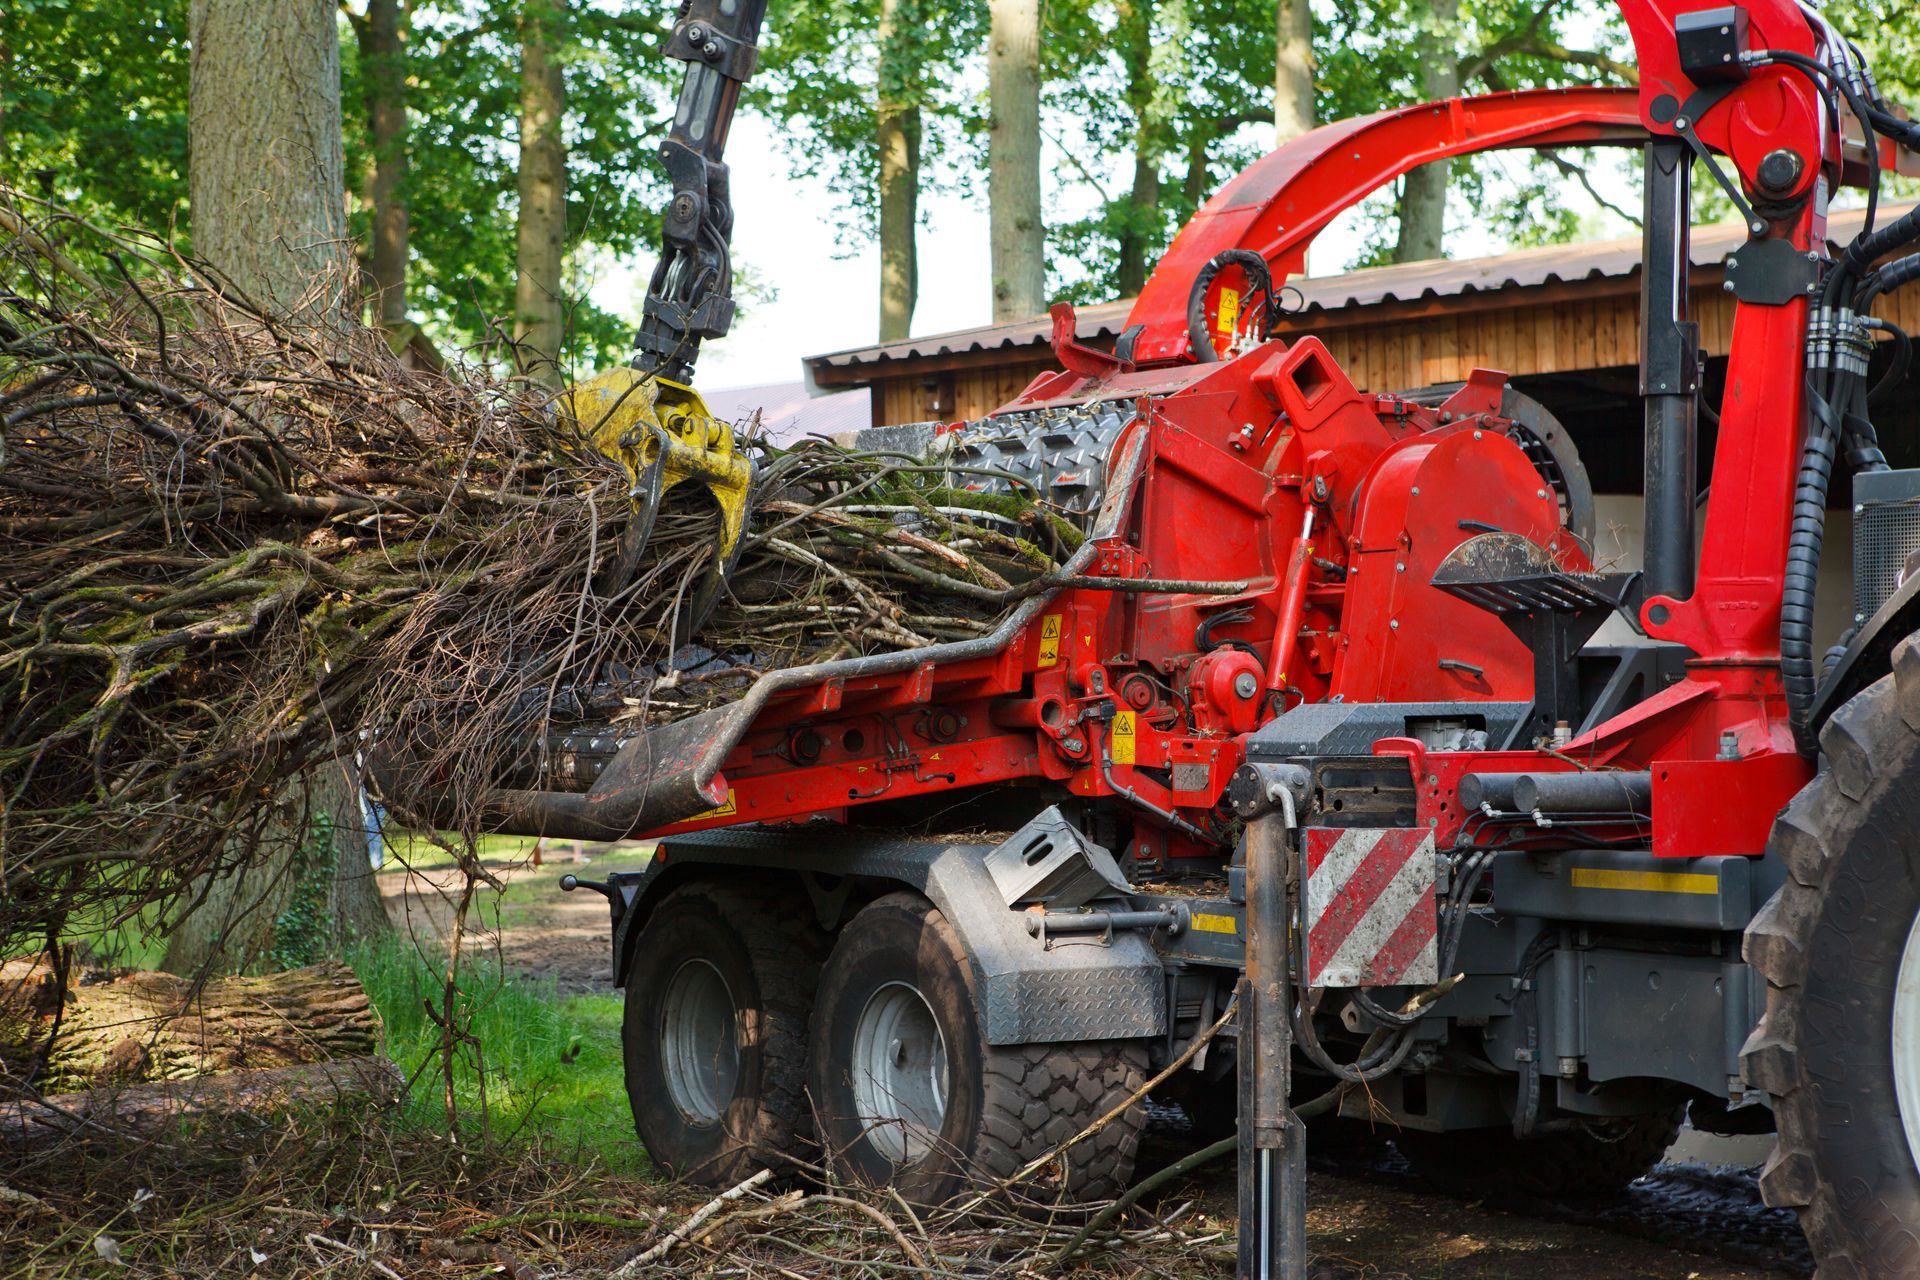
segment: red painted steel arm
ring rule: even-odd
[[[1382,185],[1423,164],[1464,154],[1506,148],[1635,143],[1644,140],[1639,94],[1630,88],[1526,90],[1405,107],[1329,124],[1293,140],[1252,164],[1204,205],[1177,235],[1138,297],[1126,323],[1146,326],[1133,348],[1137,363],[1148,364],[1187,359],[1190,351],[1187,321],[1188,294],[1198,271],[1217,254],[1232,247],[1257,251],[1270,263],[1276,289],[1303,269],[1307,248],[1325,226]]]

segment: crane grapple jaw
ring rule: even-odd
[[[683,483],[698,486],[711,495],[718,513],[712,554],[675,627],[683,639],[705,622],[724,588],[740,552],[754,475],[753,463],[739,450],[732,426],[714,416],[693,389],[628,367],[615,367],[565,391],[559,406],[597,450],[619,463],[627,474],[634,511],[620,548],[595,585],[602,595],[614,595],[626,587],[637,567],[667,493]]]

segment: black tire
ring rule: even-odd
[[[829,941],[804,903],[766,891],[720,882],[699,882],[672,891],[656,907],[636,943],[627,983],[622,1032],[626,1085],[636,1131],[655,1166],[667,1175],[706,1186],[731,1185],[769,1165],[782,1172],[784,1157],[803,1154],[812,1133],[805,1093],[806,1036],[816,984]],[[732,1007],[734,1071],[716,1076],[707,1106],[685,1107],[687,1066],[670,1067],[676,1049],[704,1041],[699,1036],[667,1026],[686,1001],[673,1002],[676,981],[696,985],[706,977],[695,964],[718,976]],[[719,1043],[718,1032],[703,1042]]]
[[[1893,1020],[1897,978],[1920,908],[1920,651],[1910,637],[1894,650],[1892,673],[1839,707],[1820,733],[1823,770],[1777,818],[1768,848],[1783,861],[1789,879],[1748,927],[1744,954],[1768,983],[1766,1013],[1742,1052],[1745,1079],[1772,1097],[1779,1139],[1759,1182],[1768,1205],[1797,1208],[1822,1280],[1885,1280],[1920,1277],[1920,1180],[1896,1093]]]
[[[872,902],[845,927],[824,969],[812,1025],[810,1087],[822,1141],[839,1175],[867,1185],[891,1184],[918,1205],[941,1205],[972,1188],[991,1187],[1055,1148],[1136,1093],[1147,1077],[1145,1045],[1118,1041],[1002,1047],[983,1044],[973,973],[959,937],[940,911],[915,893],[896,893]],[[874,1123],[859,1101],[855,1076],[860,1023],[871,1002],[903,987],[912,988],[939,1032],[947,1063],[945,1105],[937,1127],[909,1136],[905,1125]],[[1067,1153],[1065,1182],[1049,1170],[1022,1185],[1020,1196],[1058,1203],[1112,1198],[1127,1186],[1146,1118],[1145,1105],[1138,1102],[1099,1132]]]
[[[1481,1129],[1436,1133],[1402,1129],[1392,1140],[1418,1176],[1442,1188],[1471,1195],[1515,1199],[1568,1199],[1611,1195],[1652,1170],[1679,1133],[1682,1111],[1678,1108],[1661,1114],[1595,1122],[1590,1129],[1559,1130],[1523,1139],[1504,1129]]]

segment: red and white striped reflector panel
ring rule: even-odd
[[[1309,828],[1305,829],[1307,961],[1309,987],[1432,985],[1438,981],[1435,843],[1430,832],[1409,829]]]

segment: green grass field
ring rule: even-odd
[[[539,1130],[549,1153],[599,1157],[612,1171],[641,1173],[649,1168],[633,1131],[624,1091],[619,1040],[622,1001],[615,995],[561,995],[553,985],[501,975],[485,960],[466,967],[460,1011],[484,1052],[484,1075],[471,1047],[456,1054],[454,1093],[463,1126],[478,1128],[484,1103],[487,1126],[496,1138]],[[441,1033],[422,1007],[428,1000],[440,1008],[444,960],[424,955],[401,939],[358,950],[350,959],[383,1021],[387,1052],[413,1083],[406,1104],[407,1117],[425,1127],[445,1127],[445,1077],[436,1050]]]

